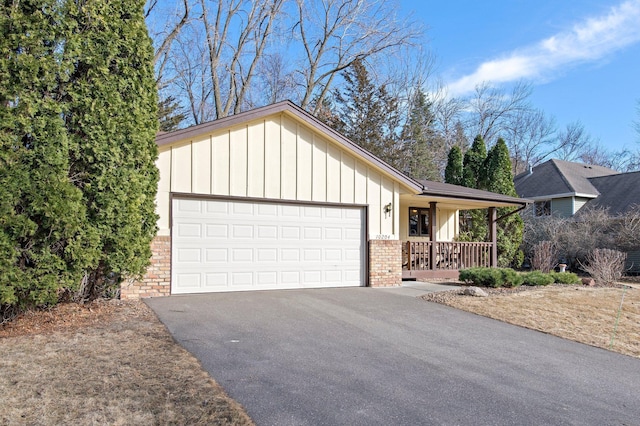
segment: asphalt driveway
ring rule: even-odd
[[[194,354],[230,396],[240,402],[258,425],[536,425],[547,424],[640,425],[640,360],[554,337],[417,299],[414,292],[364,288],[227,293],[170,297],[146,300],[181,345]]]

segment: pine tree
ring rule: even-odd
[[[402,168],[402,157],[405,153],[400,149],[397,135],[395,134],[396,126],[399,120],[398,101],[388,93],[384,85],[378,87],[371,80],[363,61],[356,61],[344,72],[345,85],[344,90],[333,93],[340,120],[334,124],[334,128],[358,145],[395,167]]]
[[[454,145],[451,149],[448,155],[448,159],[447,164],[445,170],[445,182],[456,185],[463,185],[463,159],[462,152],[459,146]]]
[[[74,65],[65,92],[64,102],[69,106],[65,124],[74,148],[71,154],[71,175],[82,192],[91,229],[100,236],[100,259],[86,277],[83,297],[89,300],[96,297],[123,277],[144,273],[151,255],[150,243],[156,232],[155,196],[157,188],[158,171],[155,165],[157,154],[155,135],[158,128],[157,97],[152,61],[153,49],[146,29],[143,12],[144,0],[114,0],[107,2],[67,2],[65,12],[71,30],[65,44],[65,60]]]
[[[523,256],[520,246],[522,242],[524,225],[521,216],[517,214],[513,214],[499,221],[497,227],[497,238],[498,266],[503,267],[513,266],[518,267],[522,264]],[[508,148],[503,139],[499,139],[489,152],[486,161],[487,187],[486,189],[492,192],[517,197],[513,180],[511,162]],[[505,216],[513,210],[513,208],[508,208],[498,208],[497,213],[499,217]]]
[[[172,96],[167,96],[166,98],[162,99],[158,102],[158,110],[159,130],[165,132],[177,130],[182,122],[186,119],[186,117],[178,101]]]
[[[418,88],[415,92],[411,105],[411,109],[408,120],[403,129],[401,136],[406,154],[402,170],[412,177],[437,181],[441,179],[440,171],[435,158],[436,149],[434,149],[437,142],[440,142],[434,128],[435,117],[431,110],[432,103],[428,101],[422,90]]]

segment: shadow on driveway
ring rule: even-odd
[[[640,417],[640,360],[416,299],[413,294],[366,288],[328,289],[225,293],[167,297],[145,300],[181,345],[194,354],[230,396],[240,402],[258,425],[424,425],[431,424],[518,425],[565,424],[626,425],[638,424]]]

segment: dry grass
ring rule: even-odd
[[[568,339],[632,356],[640,357],[640,288],[628,288],[625,293],[624,288],[568,286],[555,285],[549,287],[495,291],[491,292],[489,297],[476,297],[459,295],[457,290],[453,290],[447,295],[424,296],[426,300],[436,301],[456,308]],[[612,346],[611,341],[624,291],[624,299]]]
[[[16,425],[90,424],[130,425],[182,424],[199,425],[251,425],[251,421],[241,407],[227,396],[202,368],[196,359],[174,342],[165,328],[143,303],[112,301],[95,304],[87,308],[69,304],[58,307],[51,311],[27,314],[0,329],[0,424]]]

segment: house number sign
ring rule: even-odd
[[[374,239],[379,240],[389,240],[393,239],[393,235],[387,234],[376,234],[374,237]]]

